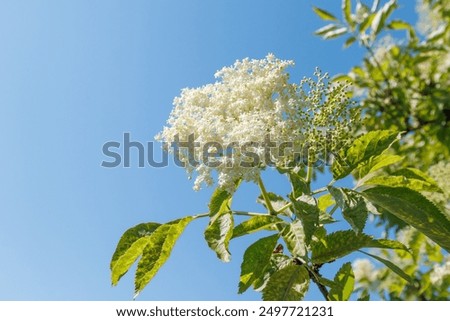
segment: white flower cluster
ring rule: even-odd
[[[358,283],[363,282],[367,282],[371,283],[375,281],[377,279],[378,273],[379,271],[375,269],[375,267],[371,262],[370,260],[366,259],[357,259],[352,263],[353,273],[354,271],[355,281]]]
[[[233,66],[223,68],[215,74],[217,81],[199,88],[190,88],[182,89],[181,96],[174,98],[174,108],[168,121],[168,125],[155,138],[170,147],[184,147],[179,142],[196,141],[191,148],[178,148],[178,156],[190,175],[195,171],[197,175],[193,189],[198,190],[203,185],[213,185],[213,170],[217,171],[218,186],[233,192],[237,180],[256,181],[262,169],[269,165],[282,166],[293,161],[293,153],[302,149],[307,143],[319,138],[331,141],[345,141],[349,136],[350,122],[348,108],[348,99],[345,94],[346,89],[344,85],[339,85],[335,88],[328,85],[327,78],[317,73],[318,82],[306,78],[299,84],[290,84],[286,68],[294,65],[292,61],[280,60],[270,53],[265,59],[236,61]],[[304,86],[309,86],[310,92],[304,92]],[[325,99],[328,94],[331,98]],[[327,134],[321,132],[328,130]]]
[[[433,269],[430,274],[430,279],[431,283],[437,286],[443,285],[442,284],[445,278],[449,278],[450,276],[450,256],[448,256],[446,261],[441,265],[437,265],[439,264],[434,265]]]

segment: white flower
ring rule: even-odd
[[[350,136],[350,116],[353,112],[348,111],[349,101],[345,94],[346,84],[333,87],[327,83],[327,76],[316,72],[317,82],[306,78],[299,84],[290,84],[286,68],[294,65],[293,61],[280,60],[270,53],[265,59],[236,61],[233,66],[221,69],[215,75],[217,82],[199,88],[183,89],[180,96],[174,99],[174,106],[166,127],[155,138],[171,146],[179,147],[179,159],[184,163],[189,174],[195,171],[197,175],[194,185],[194,189],[213,184],[212,174],[214,169],[218,174],[218,185],[230,191],[234,190],[235,182],[242,179],[246,181],[256,181],[262,169],[268,166],[284,166],[294,160],[293,150],[299,151],[306,146],[320,145],[321,150],[339,145],[338,142],[345,143]],[[192,141],[191,148],[184,148],[188,141]],[[317,130],[321,128],[327,129],[324,133]],[[309,92],[305,91],[308,86]]]
[[[355,277],[355,281],[358,282],[365,281],[372,282],[376,280],[378,273],[378,272],[375,268],[375,266],[367,259],[356,259],[352,264],[353,270]]]

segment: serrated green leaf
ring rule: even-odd
[[[221,188],[217,188],[213,193],[213,194],[208,205],[210,216],[213,216],[220,212],[228,203],[231,200],[232,196],[229,192]]]
[[[400,20],[394,20],[390,22],[388,26],[389,29],[398,30],[407,30],[413,27],[408,23],[404,21]]]
[[[298,198],[304,194],[309,194],[310,192],[310,188],[308,183],[298,174],[293,172],[289,172],[288,175],[291,185],[292,190],[292,194],[291,194],[294,198]]]
[[[303,299],[304,295],[308,291],[310,279],[308,271],[304,266],[294,265],[289,265],[273,274],[270,278],[266,286],[263,290],[263,301],[297,301]]]
[[[407,274],[399,267],[390,261],[387,260],[380,257],[360,250],[360,252],[365,254],[379,261],[385,265],[391,270],[398,275],[408,282],[411,283],[412,281],[412,277]]]
[[[425,173],[418,169],[414,168],[403,168],[393,173],[393,175],[397,175],[406,177],[408,179],[413,179],[422,181],[427,183],[428,189],[431,191],[435,191],[442,192],[442,191],[435,181],[429,176]]]
[[[365,190],[362,194],[373,203],[383,208],[408,224],[414,227],[426,235],[446,250],[450,252],[450,223],[447,217],[432,203],[420,193],[410,189],[402,187],[390,187],[380,186]]]
[[[342,8],[343,14],[345,21],[349,24],[347,25],[351,26],[353,30],[353,28],[355,24],[355,22],[352,17],[351,12],[352,7],[351,0],[342,0]]]
[[[362,232],[365,226],[368,216],[368,211],[365,200],[360,194],[356,192],[349,189],[343,188],[338,188],[330,186],[328,189],[338,205],[342,209],[342,213],[344,218],[351,226],[357,233]]]
[[[374,239],[365,247],[382,248],[400,250],[401,250],[409,252],[409,249],[404,244],[400,242],[395,240],[383,239]]]
[[[139,224],[127,230],[122,236],[119,241],[110,263],[112,285],[116,285],[120,279],[129,269],[142,253],[144,249],[148,244],[149,236],[162,224],[150,222],[152,223],[145,223]]]
[[[338,231],[327,235],[319,241],[312,243],[312,262],[320,264],[332,261],[349,254],[359,249],[367,246],[372,241],[371,237],[362,233],[357,234],[352,230],[345,231]]]
[[[263,276],[259,278],[257,278],[253,284],[255,291],[261,292],[266,286],[268,281],[273,274],[277,271],[291,264],[292,264],[292,258],[288,256],[281,253],[273,253],[270,260],[270,264],[264,269]]]
[[[328,32],[322,35],[324,36],[321,36],[325,39],[333,39],[338,37],[346,33],[347,33],[348,30],[347,27],[341,27],[334,30]]]
[[[334,280],[334,286],[330,288],[329,295],[329,299],[333,301],[347,301],[350,297],[353,291],[354,287],[355,279],[351,264],[351,263],[347,262],[342,266],[336,274]]]
[[[236,238],[245,235],[253,233],[262,230],[276,230],[276,224],[286,224],[286,222],[276,216],[272,215],[260,215],[258,216],[254,216],[238,225],[234,228],[232,238]]]
[[[328,32],[329,32],[338,28],[339,27],[335,24],[327,24],[329,25],[325,25],[325,26],[318,29],[313,33],[316,35],[321,36]]]
[[[338,21],[338,19],[333,15],[327,11],[319,8],[317,7],[313,7],[313,10],[321,19],[331,21]]]
[[[286,244],[287,247],[292,256],[297,257],[305,257],[306,253],[305,235],[302,224],[300,220],[295,220],[295,221],[284,227],[280,232],[281,235]]]
[[[372,157],[358,167],[357,174],[357,178],[362,178],[368,174],[376,171],[387,166],[397,163],[403,160],[405,158],[402,156],[386,154],[383,154],[378,156]]]
[[[143,252],[142,257],[138,264],[135,277],[135,295],[136,297],[151,280],[155,275],[163,264],[167,261],[174,246],[177,240],[184,230],[187,225],[193,220],[193,217],[186,217],[158,226],[148,238],[148,243]]]
[[[318,279],[320,283],[321,284],[325,286],[330,287],[330,288],[335,286],[335,285],[334,281],[328,279],[323,277],[318,277]]]
[[[317,205],[317,201],[311,196],[304,195],[299,200],[293,199],[291,200],[294,208],[294,213],[300,220],[302,224],[305,237],[305,242],[308,246],[312,237],[319,224],[319,220],[320,210]]]
[[[418,179],[411,178],[407,178],[403,176],[394,176],[379,176],[373,177],[365,181],[362,186],[378,186],[401,187],[406,187],[416,191],[430,191],[432,192],[441,190],[437,185]]]
[[[340,153],[338,158],[332,163],[332,171],[334,179],[341,179],[349,174],[361,164],[373,157],[380,155],[390,147],[395,142],[401,137],[397,132],[386,130],[382,130],[380,131],[371,131],[355,140],[348,149]]]
[[[248,247],[244,254],[244,257],[241,266],[241,272],[240,277],[239,288],[238,293],[242,293],[246,291],[255,281],[262,277],[265,269],[270,264],[271,256],[279,238],[279,234],[274,234],[274,235],[262,238],[257,241]]]
[[[209,247],[217,254],[218,258],[224,262],[229,262],[231,258],[231,255],[228,248],[230,239],[231,239],[233,232],[234,220],[232,214],[228,212],[229,213],[219,213],[211,219],[210,223],[206,229],[204,235]]]
[[[326,211],[327,208],[335,204],[335,202],[331,194],[324,194],[317,199],[318,203],[318,208],[319,206],[320,211]]]
[[[319,215],[319,224],[321,225],[325,224],[329,224],[337,222],[337,220],[332,217],[329,213],[321,211]]]

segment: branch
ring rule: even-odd
[[[271,202],[267,192],[260,176],[258,176],[258,184],[260,188],[262,195],[266,204],[268,210],[270,215],[271,214],[276,215],[277,213],[274,209]]]

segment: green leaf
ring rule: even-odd
[[[335,286],[335,285],[334,281],[328,279],[323,277],[318,277],[318,279],[320,283],[321,284],[325,286],[330,287],[330,288]]]
[[[228,205],[231,200],[232,196],[229,192],[221,188],[217,188],[214,192],[210,200],[210,202],[208,206],[210,214],[210,216],[214,216],[215,215],[219,212],[224,210],[223,208]]]
[[[377,176],[369,179],[364,182],[362,186],[378,186],[401,187],[406,187],[416,191],[432,191],[430,192],[440,191],[440,188],[435,184],[430,183],[419,179],[412,178],[408,178],[404,176]]]
[[[344,48],[348,48],[349,47],[357,40],[355,36],[352,36],[350,37],[346,40],[344,44]],[[350,76],[349,78],[351,79]]]
[[[413,227],[420,231],[438,244],[447,251],[450,251],[450,223],[447,217],[432,203],[420,193],[410,189],[402,187],[390,187],[380,186],[365,190],[362,194],[373,203],[383,208]]]
[[[314,233],[318,226],[319,220],[320,210],[317,205],[317,201],[311,196],[303,195],[299,200],[293,199],[291,200],[294,208],[294,213],[296,217],[300,219],[302,224],[305,237],[305,243],[308,245],[310,242]]]
[[[400,242],[395,240],[383,239],[375,239],[370,242],[366,247],[381,248],[391,249],[407,251],[408,252],[410,251],[404,244]]]
[[[265,267],[262,277],[257,278],[253,284],[255,291],[261,292],[266,286],[268,281],[273,274],[277,271],[291,264],[292,264],[292,258],[288,256],[281,253],[275,253],[275,250],[270,259],[270,264]]]
[[[373,36],[379,34],[385,25],[385,22],[395,8],[397,7],[396,0],[391,0],[388,2],[376,13],[371,25],[372,32]]]
[[[371,237],[362,233],[356,234],[353,230],[347,231],[338,231],[327,235],[317,242],[312,242],[312,256],[311,258],[313,263],[326,263],[337,259],[353,252],[367,246],[372,241]]]
[[[359,26],[359,32],[360,34],[364,34],[364,33],[371,24],[375,16],[375,13],[374,13],[367,15],[367,16],[364,20]]]
[[[156,223],[142,223],[127,230],[120,239],[111,260],[110,267],[112,274],[111,273],[112,284],[116,286],[120,279],[129,269],[142,253],[144,249],[148,244],[149,236],[162,224]]]
[[[352,82],[352,78],[346,74],[338,74],[334,76],[331,81],[334,82]]]
[[[262,238],[257,241],[248,247],[244,254],[243,261],[241,265],[241,272],[240,276],[239,289],[238,293],[242,293],[246,291],[254,282],[262,277],[265,269],[270,264],[271,256],[279,238],[279,234],[274,234],[274,235]]]
[[[362,232],[365,226],[368,216],[368,211],[365,200],[360,194],[356,192],[349,189],[343,188],[338,188],[330,186],[328,189],[338,205],[342,209],[342,213],[344,218],[351,226],[357,233]]]
[[[338,27],[338,25],[332,23],[332,24],[325,25],[325,26],[318,29],[313,33],[316,35],[321,36],[333,30],[336,30]]]
[[[413,27],[408,23],[404,21],[400,20],[394,20],[390,22],[388,26],[389,29],[398,30],[408,30]]]
[[[318,208],[319,206],[320,211],[326,211],[327,208],[335,204],[335,202],[331,194],[324,194],[317,199],[318,203]]]
[[[351,0],[342,0],[342,8],[343,14],[345,21],[349,24],[347,25],[351,26],[353,30],[353,28],[355,24],[355,22],[352,18],[351,13],[352,6],[351,4]]]
[[[308,291],[310,279],[308,271],[304,266],[294,265],[289,265],[274,273],[270,278],[266,286],[263,290],[263,301],[297,301],[303,299],[304,295]]]
[[[155,230],[148,238],[148,243],[143,252],[141,260],[139,261],[135,277],[135,296],[137,296],[142,290],[152,279],[160,268],[167,260],[177,240],[184,230],[187,225],[193,220],[193,217],[186,217],[159,226]]]
[[[376,171],[387,166],[397,163],[403,160],[405,158],[402,156],[386,154],[382,154],[374,157],[372,157],[358,167],[357,173],[357,177],[361,178],[367,175],[368,174]]]
[[[289,172],[288,174],[292,189],[292,194],[291,194],[294,198],[298,198],[304,194],[308,194],[311,192],[308,183],[298,174],[293,172]]]
[[[219,213],[211,219],[210,223],[206,229],[204,235],[209,247],[216,252],[219,259],[225,262],[229,262],[231,258],[231,255],[228,248],[230,239],[231,239],[233,232],[234,220],[232,214],[228,212],[229,213]]]
[[[326,33],[322,36],[325,39],[331,39],[336,38],[346,33],[347,33],[348,29],[345,27],[341,27],[334,30],[330,31]]]
[[[429,176],[420,170],[415,168],[403,168],[393,173],[393,175],[398,175],[403,176],[408,179],[411,179],[423,181],[428,187],[430,191],[433,191],[442,192],[441,188],[437,185],[436,181],[434,180]]]
[[[342,266],[336,274],[334,280],[334,286],[330,288],[329,295],[329,299],[333,301],[347,301],[352,293],[354,288],[355,279],[351,264],[351,263],[347,262]]]
[[[379,261],[388,267],[388,268],[401,277],[409,283],[412,283],[412,277],[407,274],[399,267],[390,261],[387,260],[380,257],[360,250],[359,252],[363,253]]]
[[[315,7],[313,7],[313,10],[321,19],[331,21],[338,21],[338,20],[335,16],[328,12],[322,9]]]
[[[276,230],[276,224],[286,224],[286,222],[276,216],[272,215],[260,215],[258,216],[254,216],[248,220],[243,222],[235,227],[233,231],[232,238],[236,238],[245,235],[253,233],[262,230]]]
[[[285,227],[281,230],[281,235],[286,244],[288,249],[292,256],[297,257],[304,257],[306,254],[305,234],[300,220],[296,220]]]
[[[332,171],[334,179],[341,179],[349,174],[362,163],[368,160],[372,157],[380,155],[385,151],[396,141],[400,138],[399,134],[393,131],[385,130],[379,131],[372,131],[356,139],[348,149],[340,153],[338,158],[333,162]]]

